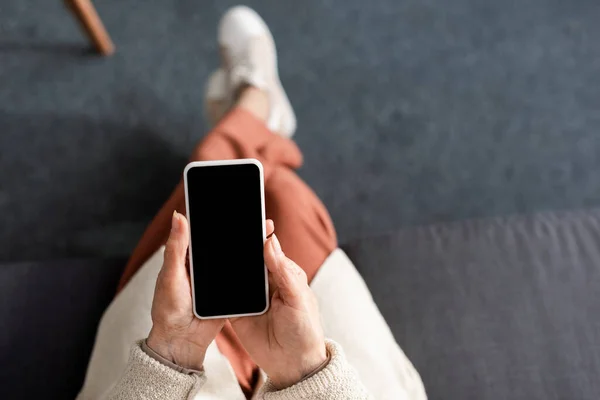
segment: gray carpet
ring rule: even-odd
[[[408,225],[553,209],[576,208],[600,205],[600,138],[600,46],[600,3],[590,0],[506,0],[380,0],[369,2],[353,0],[250,1],[271,26],[280,50],[281,75],[299,117],[297,140],[307,160],[300,172],[330,208],[342,241]],[[4,0],[0,4],[0,243],[0,260],[128,254],[145,225],[175,185],[192,145],[207,131],[201,111],[203,81],[216,63],[215,31],[218,18],[232,1],[96,0],[96,5],[119,50],[113,58],[94,57],[62,1]]]

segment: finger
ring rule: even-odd
[[[284,302],[291,303],[295,302],[304,292],[307,286],[307,280],[305,272],[291,260],[284,255],[275,233],[267,242],[264,253],[265,263],[272,276],[273,281],[279,291]]]
[[[164,273],[173,273],[177,271],[181,271],[185,272],[186,266],[187,251],[189,242],[188,225],[186,218],[174,211],[172,218],[172,222],[170,234],[165,246],[163,269]]]
[[[266,237],[269,238],[274,232],[274,223],[271,219],[267,219],[265,222],[266,228]]]

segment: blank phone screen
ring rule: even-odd
[[[267,305],[266,281],[263,253],[263,228],[261,174],[259,167],[254,164],[236,164],[231,165],[191,167],[187,172],[188,213],[191,235],[190,251],[193,271],[193,279],[196,313],[202,317],[206,317],[258,313],[263,312]]]

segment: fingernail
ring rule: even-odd
[[[172,220],[171,233],[176,233],[178,229],[178,224],[177,222],[178,214],[176,210],[173,211]]]
[[[283,253],[281,247],[280,243],[278,240],[277,236],[273,233],[271,240],[271,243],[273,250],[276,255],[279,255]]]

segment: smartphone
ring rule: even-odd
[[[265,235],[264,181],[262,164],[253,158],[221,161],[193,162],[187,165],[184,171],[184,180],[187,215],[190,228],[189,260],[194,312],[197,317],[202,319],[259,315],[265,313],[269,306],[268,276],[263,254]]]

